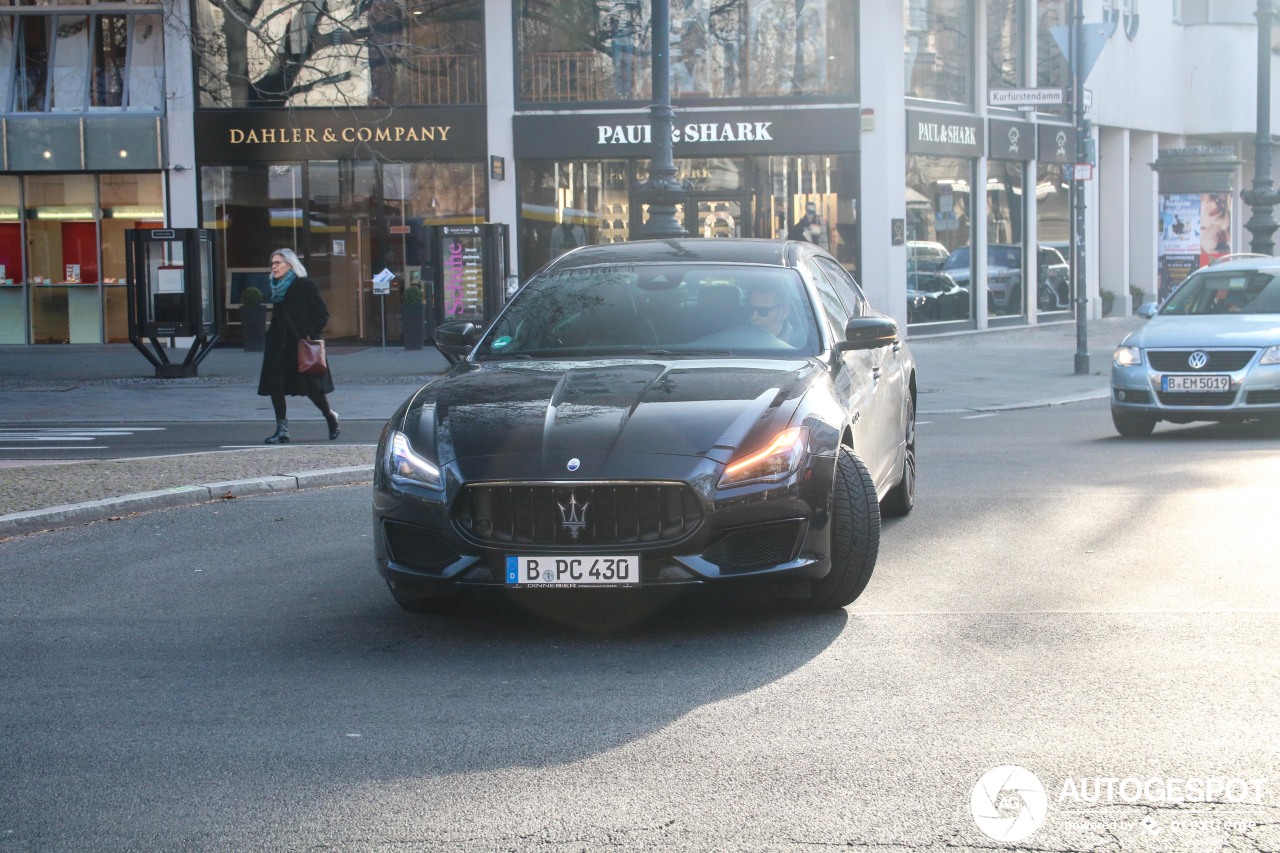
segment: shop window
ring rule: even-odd
[[[987,84],[989,89],[1018,88],[1023,85],[1024,49],[1022,8],[1024,4],[1018,0],[988,0],[987,11],[987,57],[988,77]]]
[[[991,160],[988,164],[986,204],[988,253],[987,270],[987,296],[989,316],[1025,315],[1026,303],[1024,281],[1036,272],[1037,260],[1034,254],[1028,254],[1025,238],[1024,185],[1025,166],[1022,162]]]
[[[34,15],[17,18],[0,17],[0,109],[22,112],[78,113],[90,108],[96,111],[130,109],[159,112],[164,109],[163,31],[161,15],[104,14],[100,15]]]
[[[672,0],[670,7],[671,93],[677,99],[840,95],[853,96],[856,90],[856,4],[843,0],[818,0],[805,3],[783,0]],[[520,68],[520,99],[527,103],[649,100],[652,89],[650,4],[641,0],[583,0],[556,4],[543,0],[521,0],[519,30]]]
[[[1069,0],[1037,0],[1036,59],[1036,87],[1069,90],[1071,85],[1070,66],[1053,35],[1053,28],[1070,24]],[[1041,113],[1059,116],[1067,116],[1067,105],[1039,107]]]
[[[959,158],[909,155],[907,159],[906,197],[907,201],[906,231],[908,252],[907,315],[911,324],[968,321],[973,319],[972,275],[974,259],[971,253],[972,232],[970,188],[973,166],[970,160]]]
[[[278,7],[263,6],[252,22],[260,30],[256,33],[229,19],[214,4],[196,4],[195,34],[199,99],[203,107],[402,105],[474,104],[484,102],[483,0],[457,0],[448,4],[423,0],[360,0],[337,7],[302,2],[282,13]]]
[[[1045,256],[1040,265],[1045,271],[1044,281],[1037,281],[1036,307],[1040,314],[1054,314],[1067,315],[1071,312],[1070,269],[1073,260],[1069,249],[1071,227],[1069,165],[1057,163],[1040,163],[1037,168],[1036,193],[1036,216],[1038,244]]]
[[[904,6],[905,44],[905,90],[908,97],[955,103],[968,104],[972,102],[973,48],[973,0],[909,0]]]

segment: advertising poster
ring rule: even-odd
[[[1202,259],[1204,263],[1232,251],[1231,238],[1231,199],[1229,193],[1205,193],[1200,196],[1199,228],[1200,232],[1200,253],[1206,257]]]
[[[1200,267],[1200,255],[1196,253],[1183,253],[1179,254],[1162,254],[1160,257],[1158,301],[1163,302],[1175,288],[1193,272]]]
[[[454,227],[445,226],[441,228],[443,247],[443,317],[445,321],[460,320],[481,321],[484,313],[483,302],[484,269],[483,258],[483,236],[477,226]]]
[[[1160,199],[1160,227],[1159,256],[1178,254],[1191,254],[1198,255],[1201,251],[1200,230],[1201,194],[1161,194]]]

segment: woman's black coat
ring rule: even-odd
[[[310,278],[298,278],[289,287],[283,300],[273,306],[271,324],[266,333],[262,368],[257,394],[264,396],[308,396],[331,393],[334,389],[331,373],[327,371],[322,376],[300,376],[297,371],[297,341],[302,337],[319,338],[328,320],[329,313],[316,284]]]

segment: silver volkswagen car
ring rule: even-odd
[[[1280,418],[1280,258],[1255,256],[1215,263],[1194,272],[1162,304],[1145,306],[1140,311],[1150,321],[1124,339],[1113,355],[1111,409],[1114,426],[1122,436],[1150,435],[1157,422],[1234,421],[1262,418]]]

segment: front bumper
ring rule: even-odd
[[[830,570],[830,521],[828,509],[834,471],[833,458],[813,455],[797,473],[781,483],[749,485],[729,490],[713,489],[722,466],[704,459],[693,474],[678,479],[662,477],[661,465],[640,464],[636,467],[649,470],[649,477],[541,481],[522,479],[516,488],[546,493],[543,503],[563,502],[563,491],[617,486],[628,482],[650,486],[656,483],[680,484],[696,507],[696,520],[678,531],[649,542],[622,535],[627,541],[610,541],[608,536],[597,536],[592,545],[566,543],[563,534],[533,525],[517,535],[477,535],[477,531],[498,528],[477,524],[467,505],[466,489],[507,488],[508,484],[491,482],[465,484],[455,477],[442,493],[399,486],[379,472],[375,479],[372,519],[376,569],[394,586],[438,593],[453,588],[507,589],[506,570],[508,557],[639,555],[639,587],[715,584],[771,584],[819,579]]]
[[[1153,370],[1144,351],[1144,364],[1132,366],[1119,366],[1113,363],[1111,373],[1111,406],[1118,411],[1144,415],[1161,420],[1183,423],[1198,421],[1236,421],[1256,418],[1280,416],[1280,365],[1259,365],[1255,356],[1243,369],[1231,371],[1205,371],[1230,376],[1230,390],[1205,392],[1174,392],[1163,390],[1163,378],[1167,375],[1185,375],[1195,373],[1190,370],[1174,372]]]

